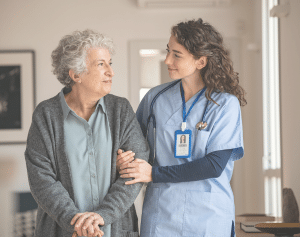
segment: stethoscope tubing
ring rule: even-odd
[[[153,163],[156,157],[156,140],[155,142],[156,134],[156,120],[155,116],[153,112],[153,108],[156,101],[160,95],[174,86],[182,80],[180,79],[176,81],[160,91],[156,95],[153,99],[150,106],[150,114],[147,119],[147,127],[146,138],[148,139],[149,126],[150,126],[151,119],[152,117],[153,129],[154,140],[153,151]]]
[[[168,90],[173,87],[178,83],[181,82],[181,79],[180,79],[169,85],[157,93],[153,99],[150,105],[150,113],[147,119],[147,125],[146,138],[148,139],[149,128],[151,120],[152,118],[154,138],[153,153],[153,161],[151,162],[154,162],[156,155],[156,120],[155,116],[153,112],[153,108],[155,103],[159,96]],[[209,105],[209,99],[206,104],[202,120],[204,122],[206,122],[205,118],[206,118],[208,103]]]

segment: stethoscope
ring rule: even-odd
[[[153,148],[153,161],[155,160],[156,152],[156,120],[155,116],[153,112],[153,108],[155,103],[159,96],[168,90],[173,87],[178,83],[181,82],[181,79],[180,79],[169,85],[157,93],[153,99],[150,106],[150,113],[147,120],[147,125],[146,138],[148,139],[149,126],[152,118],[153,128],[154,141]],[[208,104],[209,104],[209,100],[207,100],[207,101],[202,119],[202,121],[198,122],[196,125],[196,129],[201,131],[207,127],[206,117]]]

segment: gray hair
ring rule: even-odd
[[[60,41],[58,47],[53,51],[51,55],[52,59],[53,74],[57,76],[57,79],[64,85],[68,87],[72,87],[75,83],[69,76],[69,70],[73,70],[76,75],[80,74],[86,71],[86,61],[87,51],[91,48],[105,48],[109,50],[110,54],[114,54],[114,47],[112,39],[94,31],[89,29],[82,31],[74,31],[72,34],[64,36]]]

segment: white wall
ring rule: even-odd
[[[49,1],[33,0],[0,0],[0,49],[33,49],[36,53],[36,69],[37,81],[36,85],[37,103],[57,94],[62,87],[51,73],[51,63],[50,56],[52,51],[57,45],[61,37],[77,29],[81,30],[89,28],[102,32],[113,38],[116,45],[116,54],[113,58],[113,67],[115,71],[112,93],[128,98],[129,81],[128,76],[128,40],[155,39],[168,39],[171,26],[183,20],[201,17],[213,25],[227,38],[231,37],[240,39],[241,45],[241,65],[240,80],[247,92],[248,105],[242,109],[244,130],[245,148],[245,157],[236,163],[233,184],[235,190],[236,208],[237,213],[248,212],[263,212],[260,189],[257,191],[256,187],[261,182],[259,174],[261,169],[262,147],[262,133],[261,76],[257,71],[261,70],[256,60],[258,56],[246,49],[247,44],[255,41],[255,20],[257,16],[257,0],[233,0],[233,5],[229,8],[159,9],[138,9],[135,4],[136,0],[112,0],[108,1],[100,0],[53,0]],[[14,145],[6,146],[0,145],[0,160],[13,160],[15,165],[14,173],[8,181],[0,181],[0,231],[1,235],[9,237],[11,228],[10,217],[11,202],[9,200],[10,191],[28,189],[25,164],[23,156],[25,145]]]
[[[300,173],[300,127],[299,123],[300,119],[300,101],[299,97],[300,79],[300,32],[299,28],[300,16],[300,1],[289,1],[290,5],[290,14],[286,17],[280,19],[280,53],[281,75],[281,117],[282,153],[283,175],[283,186],[285,187],[292,188],[296,197],[299,208],[300,206],[300,187],[299,183]],[[282,5],[288,1],[281,1]]]
[[[262,57],[261,44],[262,40],[261,25],[261,0],[256,0],[251,2],[254,4],[254,17],[251,25],[249,26],[253,29],[253,34],[249,43],[253,43],[257,45],[259,49],[259,52],[251,51],[246,51],[245,55],[249,55],[250,65],[246,66],[247,62],[241,62],[246,71],[247,69],[253,72],[247,71],[244,75],[247,79],[244,83],[247,94],[248,105],[243,109],[244,115],[243,113],[244,136],[245,148],[244,173],[240,176],[244,178],[243,182],[244,188],[244,212],[249,213],[264,213],[264,185],[262,173],[263,142],[263,118],[262,95]],[[243,170],[236,169],[236,171],[242,172]],[[246,74],[250,72],[250,76]]]

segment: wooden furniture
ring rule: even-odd
[[[262,233],[247,233],[240,229],[240,222],[238,222],[236,221],[235,225],[236,237],[252,237],[250,236],[255,237],[272,237],[276,236],[274,234]],[[294,237],[300,237],[300,234],[295,234]]]

